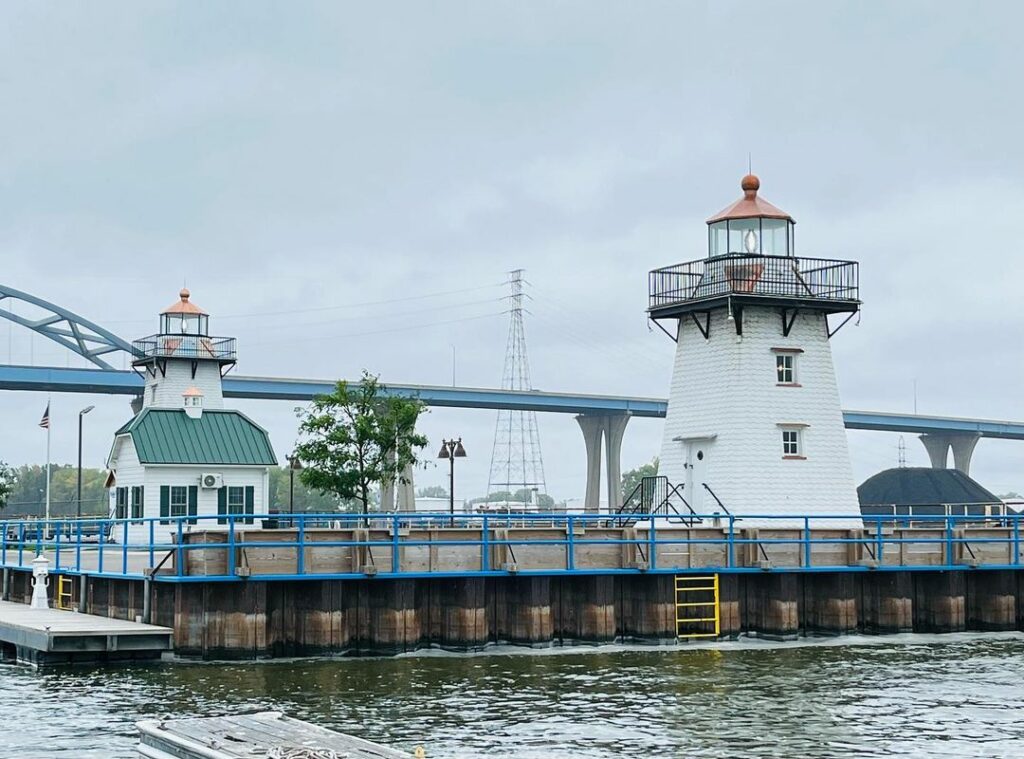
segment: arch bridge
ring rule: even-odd
[[[596,511],[602,474],[601,441],[605,442],[605,470],[611,507],[622,506],[619,490],[621,441],[630,417],[664,418],[668,401],[658,398],[620,396],[384,383],[389,393],[416,397],[429,406],[481,409],[504,409],[575,414],[584,436],[588,466],[585,508]],[[69,393],[91,393],[138,396],[144,381],[132,371],[115,369],[107,359],[118,352],[133,356],[131,343],[70,310],[14,288],[0,284],[0,316],[50,339],[94,365],[88,368],[35,367],[0,364],[0,390],[24,390]],[[1024,422],[847,410],[842,413],[847,429],[886,431],[920,435],[934,468],[945,468],[950,449],[953,454],[955,467],[967,475],[976,443],[983,437],[1024,440]],[[224,378],[224,397],[251,399],[307,401],[334,388],[334,380],[231,376]],[[14,312],[18,302],[36,312],[33,318]]]

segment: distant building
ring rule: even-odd
[[[136,415],[116,432],[108,461],[108,486],[114,493],[112,516],[121,519],[161,518],[188,516],[267,513],[269,505],[269,470],[278,464],[266,431],[241,412],[224,408],[222,377],[236,362],[235,339],[209,336],[208,315],[191,302],[188,289],[181,290],[180,300],[160,315],[160,333],[135,341],[133,366],[145,379],[144,391]],[[149,540],[149,524],[141,521],[130,523],[128,542],[143,543]],[[211,530],[227,520],[204,520],[195,524]],[[113,540],[124,540],[124,531],[115,528]],[[158,527],[153,531],[158,541],[167,539]]]
[[[862,514],[869,515],[922,516],[927,515],[972,515],[981,516],[1002,514],[1002,500],[967,475],[956,469],[910,468],[901,467],[885,470],[867,479],[857,490]]]

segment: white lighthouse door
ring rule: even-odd
[[[699,514],[707,513],[713,510],[713,501],[705,487],[710,451],[713,441],[707,438],[686,441],[686,481],[684,489],[684,496],[692,509]]]

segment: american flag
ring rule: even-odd
[[[50,429],[50,405],[48,401],[46,409],[39,424],[40,428]]]

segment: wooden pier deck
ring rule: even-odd
[[[60,664],[73,662],[157,658],[162,652],[171,650],[173,631],[169,628],[92,615],[54,609],[34,609],[22,603],[0,601],[0,642],[9,658],[15,658],[20,662],[38,665]]]
[[[142,721],[137,724],[140,734],[139,755],[148,759],[249,759],[253,757],[334,756],[350,759],[413,759],[414,755],[285,716],[277,711],[233,716]]]

